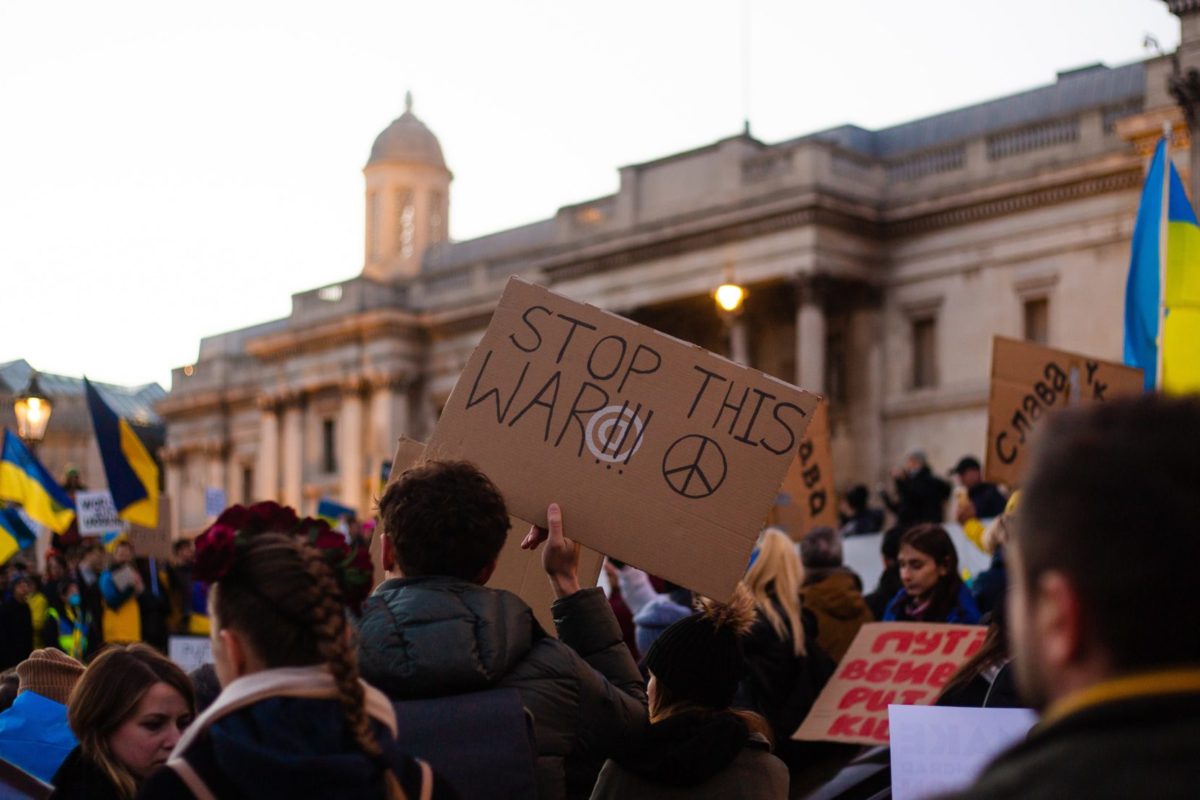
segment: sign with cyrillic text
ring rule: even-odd
[[[864,625],[798,731],[793,735],[793,739],[878,745],[889,743],[888,709],[890,705],[927,705],[933,702],[954,673],[982,646],[986,632],[983,626],[926,623],[883,622]]]
[[[1002,337],[994,337],[993,346],[985,477],[991,481],[1017,488],[1023,476],[1033,432],[1045,414],[1055,409],[1089,404],[1143,391],[1142,370],[1124,365]]]
[[[447,403],[426,451],[429,458],[462,458],[476,463],[502,489],[512,514],[544,527],[547,504],[554,501],[562,506],[567,535],[592,548],[716,599],[731,596],[818,402],[818,396],[643,326],[515,278],[509,281],[485,335],[469,361]]]
[[[822,526],[838,527],[838,516],[833,481],[833,470],[827,400],[822,400],[812,417],[811,422],[783,481],[769,519],[770,524],[780,528],[794,540],[798,541],[814,528]]]

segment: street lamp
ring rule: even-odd
[[[34,372],[22,393],[15,398],[14,407],[19,437],[32,447],[43,440],[52,411],[52,404],[39,385],[36,372]]]
[[[745,323],[740,319],[744,306],[744,301],[747,294],[745,288],[733,281],[731,273],[727,269],[724,282],[714,290],[713,295],[718,311],[728,330],[730,351],[729,355],[731,359],[744,365],[749,365],[749,351]]]

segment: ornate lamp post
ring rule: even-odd
[[[36,452],[36,446],[44,437],[52,411],[52,404],[39,385],[36,372],[33,372],[25,389],[14,400],[14,410],[17,421],[18,435],[29,446],[30,450]]]

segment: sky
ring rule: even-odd
[[[375,136],[402,111],[405,90],[415,94],[414,112],[438,135],[454,178],[451,197],[450,236],[461,240],[552,216],[558,207],[615,192],[618,168],[694,147],[737,133],[748,115],[754,136],[771,143],[847,122],[875,129],[1053,82],[1057,71],[1097,62],[1117,65],[1148,57],[1147,33],[1169,52],[1179,43],[1178,21],[1160,0],[857,0],[853,2],[802,0],[478,0],[303,2],[63,2],[0,3],[0,362],[23,358],[40,370],[128,384],[158,381],[169,389],[170,369],[195,361],[201,337],[288,315],[291,294],[355,276],[363,262],[363,167]]]

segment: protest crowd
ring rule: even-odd
[[[798,542],[778,528],[764,528],[733,596],[709,598],[610,558],[600,588],[581,584],[580,547],[571,536],[571,510],[547,498],[547,527],[513,532],[506,500],[489,476],[465,461],[422,461],[401,472],[379,497],[376,545],[274,503],[228,507],[196,541],[176,541],[170,561],[140,557],[126,539],[50,550],[39,565],[15,556],[0,571],[0,759],[65,798],[212,797],[866,798],[890,796],[887,748],[801,737],[827,685],[858,671],[855,640],[873,625],[934,624],[892,639],[919,642],[927,630],[978,630],[968,655],[941,672],[934,705],[976,709],[1031,709],[1041,720],[986,768],[961,797],[1180,797],[1193,795],[1200,773],[1200,636],[1187,624],[1197,600],[1187,578],[1200,553],[1189,528],[1200,514],[1200,401],[1148,396],[1059,413],[1046,422],[1019,494],[982,481],[978,460],[965,456],[953,470],[958,490],[915,451],[882,498],[888,512],[877,575],[858,575],[844,564],[843,550],[867,518],[885,520],[855,486],[842,504],[842,528],[814,527]],[[515,593],[487,587],[509,536],[540,565],[553,593],[551,631]],[[964,576],[945,518],[961,522],[993,556],[988,571]],[[166,656],[169,637],[199,634],[211,642],[211,660],[188,673]]]

